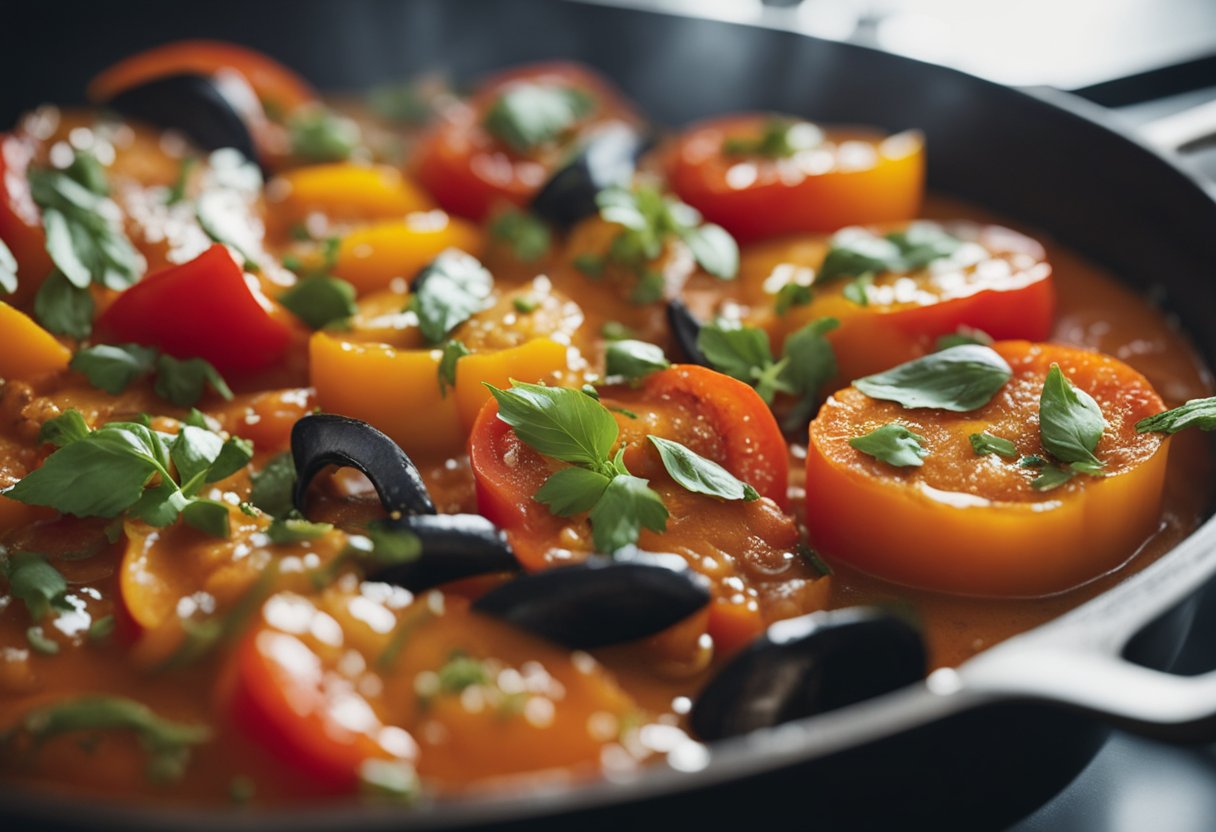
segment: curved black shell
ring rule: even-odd
[[[473,604],[473,608],[571,649],[586,649],[635,640],[659,632],[708,605],[710,598],[706,580],[686,567],[682,558],[650,558],[640,555],[624,561],[595,557],[578,564],[553,568],[521,576],[487,593]],[[677,560],[682,568],[671,568]]]
[[[627,186],[632,179],[638,159],[652,142],[633,128],[623,124],[612,124],[596,132],[561,167],[557,169],[533,199],[530,209],[533,214],[562,228],[568,228],[581,219],[597,214],[596,194],[609,186]]]
[[[403,517],[391,524],[395,527],[408,529],[421,540],[421,554],[416,560],[369,573],[369,579],[390,583],[418,592],[466,577],[504,572],[519,572],[521,567],[506,539],[505,534],[486,518],[472,514],[435,514]]]
[[[250,160],[257,160],[254,140],[247,124],[240,114],[241,111],[215,79],[201,74],[182,73],[155,78],[122,91],[104,103],[117,112],[162,128],[178,130],[203,149],[235,148]]]
[[[717,740],[853,704],[899,688],[923,678],[927,667],[927,654],[920,633],[907,619],[876,608],[858,607],[826,612],[818,612],[772,624],[764,635],[729,662],[702,690],[689,716],[692,729],[703,740]]]
[[[364,473],[374,484],[384,509],[392,515],[434,514],[436,510],[418,470],[407,455],[392,439],[365,422],[335,414],[311,414],[299,420],[292,429],[291,448],[297,474],[297,480],[293,500],[295,507],[302,512],[308,488],[312,480],[326,466],[354,467]]]
[[[683,355],[684,362],[709,367],[709,362],[696,344],[703,324],[692,313],[682,299],[678,298],[669,299],[666,312],[669,325],[677,345]]]

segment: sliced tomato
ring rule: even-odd
[[[828,232],[849,225],[910,219],[917,214],[923,194],[924,169],[923,138],[915,132],[890,136],[871,131],[828,129],[822,143],[778,159],[756,153],[730,153],[732,143],[756,142],[777,116],[769,114],[742,114],[722,117],[693,126],[682,135],[667,157],[666,168],[670,187],[689,204],[745,242],[800,231]]]
[[[415,177],[447,211],[476,220],[483,220],[497,202],[522,206],[539,190],[579,137],[611,121],[639,122],[634,113],[607,81],[585,67],[568,63],[547,63],[521,67],[488,79],[469,100],[450,107],[425,136],[412,164]],[[483,122],[490,109],[503,93],[520,83],[573,89],[590,95],[593,104],[590,113],[580,119],[559,141],[551,142],[526,154],[513,150],[485,129]]]
[[[647,479],[663,499],[669,512],[667,528],[662,534],[644,530],[638,544],[645,550],[679,553],[710,579],[715,597],[707,628],[721,649],[734,649],[759,634],[767,621],[816,609],[826,603],[827,582],[794,555],[800,539],[794,519],[785,513],[788,457],[785,442],[769,409],[750,386],[703,367],[679,365],[649,376],[638,388],[604,388],[600,399],[616,412],[626,467],[635,475]],[[520,559],[532,570],[588,556],[593,547],[588,518],[558,518],[532,497],[558,465],[522,443],[499,416],[493,399],[481,410],[468,446],[480,512],[506,530]],[[768,498],[751,502],[726,502],[686,491],[669,478],[647,434],[673,439],[726,468]],[[780,601],[768,590],[793,578],[799,589]]]
[[[119,295],[98,320],[99,330],[113,340],[154,346],[179,358],[201,357],[212,364],[222,373],[240,374],[264,369],[281,360],[292,338],[293,330],[286,313],[278,310],[256,287],[226,247],[217,243],[193,260],[147,277]]]
[[[16,134],[0,134],[0,238],[12,252],[17,261],[19,279],[17,293],[6,300],[20,305],[33,296],[41,282],[52,269],[53,265],[45,249],[46,241],[42,226],[41,214],[31,195],[27,172],[38,148],[32,138]]]
[[[1158,528],[1167,454],[1166,441],[1157,433],[1136,434],[1135,422],[1164,410],[1162,401],[1142,375],[1114,358],[1070,347],[1012,341],[993,345],[1013,369],[1013,376],[986,405],[965,414],[931,409],[904,409],[892,402],[873,400],[852,386],[831,396],[811,425],[807,457],[806,518],[811,540],[822,552],[889,581],[940,591],[992,596],[1029,596],[1063,591],[1118,567]],[[1028,457],[1048,458],[1039,433],[1039,399],[1049,367],[1057,362],[1068,379],[1098,402],[1107,425],[1094,453],[1105,463],[1102,476],[1077,475],[1052,491],[1032,488],[1043,467],[1024,467],[1019,461]],[[921,467],[894,467],[854,449],[848,441],[894,421],[920,436],[928,453]],[[1017,457],[978,456],[968,437],[982,431],[1014,443]]]
[[[115,64],[96,76],[89,84],[86,93],[92,102],[106,102],[124,90],[153,79],[180,73],[193,73],[211,76],[226,70],[239,73],[269,110],[285,113],[316,100],[315,91],[299,75],[263,53],[231,43],[207,40],[186,40],[159,46],[131,56]]]

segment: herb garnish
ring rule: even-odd
[[[228,535],[228,508],[223,504],[195,496],[204,485],[224,478],[242,468],[252,456],[252,443],[235,436],[226,440],[203,428],[185,425],[176,436],[159,433],[139,422],[112,422],[78,436],[79,415],[56,417],[69,420],[69,429],[51,432],[68,440],[39,467],[1,493],[20,502],[53,508],[63,513],[84,517],[114,517],[126,511],[154,526],[165,526],[181,517],[186,523],[215,536]],[[170,460],[178,472],[181,482],[176,482],[169,472]]]
[[[718,225],[703,222],[701,214],[690,206],[649,186],[641,185],[630,189],[611,187],[600,192],[595,198],[603,221],[623,227],[610,244],[608,259],[633,270],[641,280],[647,276],[648,264],[662,254],[665,243],[672,238],[679,238],[689,247],[697,263],[709,274],[724,279],[733,279],[738,271],[739,253],[737,244],[731,235]]]
[[[783,284],[776,294],[774,304],[776,315],[783,316],[792,309],[810,304],[814,295],[809,286],[794,282]]]
[[[76,353],[69,364],[70,368],[83,374],[90,384],[113,395],[120,393],[133,382],[156,372],[155,393],[176,405],[186,407],[193,406],[202,396],[205,387],[209,386],[225,400],[232,400],[233,393],[217,370],[209,363],[199,358],[181,360],[159,353],[156,349],[136,344],[101,344],[85,348]]]
[[[595,107],[595,100],[589,93],[573,87],[531,83],[515,83],[499,95],[486,112],[483,125],[488,132],[518,153],[525,154],[544,144],[558,140],[570,131],[578,121],[589,115]]]
[[[1044,448],[1059,460],[1078,472],[1100,476],[1104,464],[1093,453],[1106,427],[1099,405],[1088,393],[1073,386],[1060,369],[1058,364],[1052,363],[1041,394],[1039,419],[1041,440]]]
[[[723,141],[722,152],[727,155],[751,155],[769,158],[786,158],[819,145],[823,142],[823,132],[816,126],[808,122],[779,118],[773,118],[766,122],[760,135],[754,138],[730,137]]]
[[[315,268],[305,269],[295,258],[283,257],[283,265],[299,273],[299,281],[279,297],[279,302],[314,330],[338,324],[353,316],[358,310],[355,302],[356,290],[352,284],[333,275],[340,251],[340,237],[333,236],[324,240],[322,247],[322,263]]]
[[[658,451],[666,470],[677,483],[689,491],[728,500],[753,501],[760,498],[758,492],[750,485],[741,481],[719,464],[699,455],[680,443],[650,434],[648,438]]]
[[[37,708],[27,713],[18,725],[0,735],[0,744],[7,745],[21,736],[28,737],[35,748],[54,737],[64,734],[103,730],[124,730],[133,732],[148,755],[148,777],[157,783],[176,780],[184,773],[192,748],[211,740],[211,730],[206,726],[172,721],[159,716],[144,705],[133,700],[116,696],[85,696],[61,701]]]
[[[981,456],[991,454],[1010,459],[1018,457],[1017,447],[1010,440],[992,435],[986,432],[974,433],[969,436],[970,443],[976,455]]]
[[[496,216],[489,226],[489,233],[492,239],[503,241],[509,245],[516,259],[522,262],[533,262],[547,256],[551,246],[551,233],[548,226],[540,219],[531,214],[516,210],[510,210]]]
[[[186,156],[181,159],[177,178],[166,194],[165,205],[171,206],[182,202],[185,198],[190,175],[199,162],[196,156]]]
[[[906,408],[934,408],[957,412],[967,412],[986,405],[1001,387],[1012,377],[1012,370],[1004,359],[991,348],[978,345],[960,345],[899,365],[885,372],[854,380],[854,386],[871,398],[894,401]]]
[[[913,222],[904,230],[879,236],[864,228],[854,227],[843,229],[833,236],[831,246],[816,276],[816,283],[823,283],[843,277],[861,278],[867,275],[871,277],[888,272],[911,272],[922,268],[937,260],[950,256],[962,246],[962,241],[946,232],[940,225],[930,222]],[[863,288],[853,288],[854,298],[863,294]]]
[[[348,159],[360,145],[362,138],[360,129],[357,123],[324,107],[315,107],[293,114],[288,124],[288,129],[292,155],[314,162],[334,162]]]
[[[83,339],[91,333],[95,304],[89,289],[76,286],[59,270],[53,270],[43,281],[35,295],[34,304],[35,317],[44,328],[53,333]]]
[[[982,330],[960,325],[955,332],[941,336],[936,340],[935,351],[942,351],[955,346],[974,344],[985,346],[990,346],[995,340]]]
[[[413,282],[408,309],[418,315],[421,334],[431,344],[440,344],[449,332],[488,306],[493,286],[493,278],[477,259],[466,253],[455,249],[448,249],[442,253],[419,273]]]
[[[849,439],[850,446],[885,463],[898,467],[920,467],[929,452],[923,445],[925,438],[896,423],[888,423],[865,435]]]
[[[358,772],[360,787],[363,794],[369,797],[381,798],[404,804],[414,803],[422,794],[421,782],[414,767],[407,762],[372,758],[364,761],[360,764]]]
[[[1159,432],[1171,435],[1185,429],[1194,428],[1204,431],[1216,430],[1216,397],[1192,399],[1180,406],[1141,420],[1135,424],[1136,433]]]
[[[659,346],[638,340],[624,339],[610,342],[606,350],[606,374],[610,377],[619,377],[630,382],[639,380],[650,374],[670,367],[670,363]]]
[[[23,602],[31,620],[36,623],[41,621],[53,610],[70,611],[74,608],[67,600],[67,584],[62,574],[40,554],[21,550],[9,556],[0,564],[0,571],[8,579],[11,596]]]
[[[295,465],[291,453],[285,452],[272,457],[261,470],[254,472],[251,476],[252,486],[249,501],[252,505],[274,517],[285,517],[294,509],[293,496],[296,480]]]
[[[442,349],[442,353],[438,368],[439,389],[442,397],[446,397],[448,388],[455,386],[459,359],[471,354],[470,350],[459,340],[452,339],[445,342]]]

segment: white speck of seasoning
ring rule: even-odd
[[[688,714],[691,710],[692,702],[691,698],[684,696],[678,696],[673,699],[671,705],[672,710],[677,714],[683,715]]]
[[[367,597],[360,595],[351,599],[348,605],[348,610],[353,618],[364,623],[375,633],[386,634],[392,631],[397,623],[396,616],[382,605]]]
[[[590,737],[597,742],[607,742],[617,737],[619,733],[619,722],[613,714],[602,711],[596,711],[589,716],[587,722],[587,730]]]
[[[486,703],[486,696],[484,686],[475,684],[464,688],[460,693],[460,702],[465,711],[472,713],[480,713],[485,709]]]
[[[523,714],[527,722],[537,728],[547,728],[553,724],[555,717],[555,705],[549,698],[535,696],[529,698],[524,707]]]
[[[668,753],[667,762],[673,769],[683,772],[694,772],[704,769],[710,761],[710,754],[705,745],[691,740],[686,740]]]
[[[419,752],[418,745],[412,736],[405,730],[397,726],[385,726],[379,731],[377,738],[379,745],[388,752],[399,759],[412,760],[417,759]]]
[[[383,680],[378,676],[371,674],[366,674],[360,677],[356,683],[356,687],[359,693],[366,698],[371,699],[375,699],[379,697],[383,694],[384,686]]]
[[[335,647],[341,646],[343,642],[343,632],[341,627],[335,619],[326,613],[318,612],[311,619],[308,632],[314,638],[324,644]]]
[[[511,444],[503,454],[503,463],[509,468],[515,468],[519,463],[519,450],[517,446]]]
[[[369,704],[352,690],[333,691],[328,698],[328,714],[336,725],[353,733],[367,734],[379,728],[379,720]]]
[[[440,690],[440,680],[436,672],[430,671],[422,671],[415,676],[414,683],[414,690],[417,696],[424,699],[430,698],[438,694]]]
[[[448,737],[448,730],[444,725],[436,720],[429,720],[423,725],[421,735],[423,740],[430,745],[439,745],[445,743]]]
[[[615,774],[619,775],[633,772],[637,767],[637,759],[622,746],[614,743],[603,746],[600,757],[605,776],[611,777]]]
[[[571,661],[575,669],[580,673],[585,675],[589,675],[595,671],[597,666],[596,660],[588,653],[581,651],[574,651],[571,655]]]
[[[360,652],[353,650],[347,650],[342,653],[337,664],[337,669],[342,675],[352,679],[356,678],[366,670],[366,661]]]
[[[639,732],[640,742],[647,748],[658,753],[665,753],[673,751],[689,739],[683,730],[673,726],[656,724],[651,723],[642,727]]]
[[[503,694],[508,695],[520,694],[525,692],[525,683],[523,678],[519,672],[513,668],[505,668],[496,676],[496,685]]]

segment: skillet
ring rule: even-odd
[[[173,7],[137,0],[122,4],[27,4],[9,12],[1,68],[0,123],[43,101],[73,102],[96,69],[152,44],[185,37],[213,37],[244,43],[282,60],[324,89],[353,89],[431,69],[468,79],[500,66],[549,58],[573,58],[601,69],[660,123],[676,125],[723,111],[772,108],[824,121],[922,129],[927,135],[931,189],[965,198],[1046,231],[1108,268],[1140,291],[1165,300],[1210,366],[1216,363],[1216,203],[1211,192],[1172,162],[1111,127],[1101,109],[1060,92],[1011,90],[964,74],[860,47],[774,30],[587,3],[546,0],[368,0],[241,3],[227,0]],[[643,770],[632,781],[399,810],[351,805],[266,812],[80,806],[0,791],[0,815],[14,828],[350,830],[466,828],[692,828],[780,822],[820,828],[983,828],[1004,825],[1036,807],[1071,779],[1094,754],[1109,722],[1166,739],[1216,739],[1216,674],[1185,679],[1164,674],[1189,626],[1195,593],[1216,569],[1216,521],[1210,520],[1166,557],[1077,609],[908,689],[854,707],[716,745],[705,755]]]

